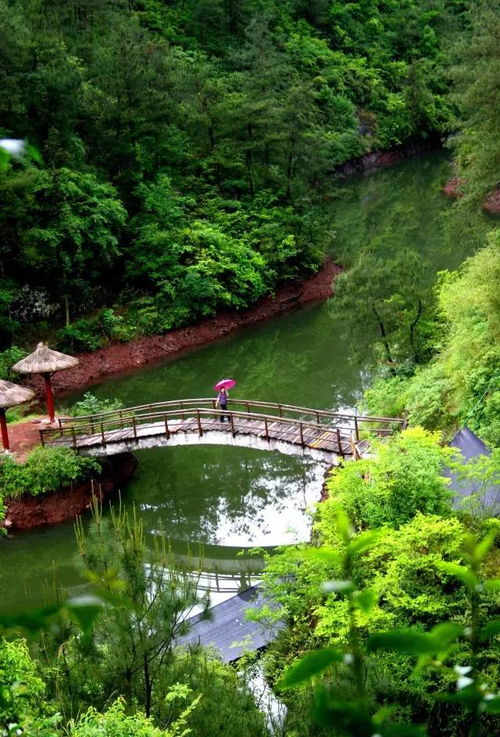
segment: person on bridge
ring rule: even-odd
[[[222,387],[219,391],[216,402],[216,406],[221,408],[222,412],[219,419],[223,423],[226,416],[229,423],[230,422],[230,418],[229,414],[225,414],[227,411],[228,396],[228,392],[226,388]]]

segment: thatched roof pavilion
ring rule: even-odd
[[[12,368],[15,371],[22,374],[47,373],[52,373],[77,366],[80,361],[76,358],[51,349],[44,343],[40,342],[35,350],[30,354],[16,363]]]
[[[44,377],[49,415],[50,421],[53,422],[55,417],[54,412],[54,404],[53,395],[50,378],[53,373],[74,367],[79,363],[78,359],[51,349],[41,341],[37,346],[36,350],[23,359],[18,362],[11,368],[21,374],[33,374],[40,373]]]
[[[4,449],[8,450],[10,446],[6,421],[5,414],[6,409],[23,403],[33,398],[35,394],[32,390],[4,380],[0,380],[0,427],[3,445]]]

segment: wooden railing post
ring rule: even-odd
[[[168,425],[167,415],[165,413],[164,417],[165,431],[167,439],[167,441],[170,437],[170,431]]]
[[[267,418],[264,418],[265,436],[265,438],[268,442],[269,440],[268,427]]]
[[[299,422],[299,424],[300,438],[302,447],[304,447],[305,443],[304,445],[303,427],[302,422]]]
[[[134,438],[137,442],[137,434],[136,419],[134,415],[132,418],[132,422],[134,437]]]
[[[283,417],[283,409],[281,404],[278,405],[279,415],[281,417]]]
[[[359,430],[357,417],[354,418],[355,430],[355,434],[356,442],[359,442]]]
[[[203,435],[203,431],[201,423],[200,412],[198,408],[196,411],[196,415],[198,428],[198,432],[200,437]]]
[[[231,411],[229,416],[231,424],[231,428],[233,437],[234,437],[236,433],[235,434],[234,419],[233,414]]]
[[[104,430],[103,422],[101,421],[100,425],[101,437],[102,443],[105,448],[106,445],[106,440]]]
[[[345,456],[344,452],[342,448],[342,444],[340,432],[339,428],[336,428],[337,441],[338,445],[339,453],[344,460]]]

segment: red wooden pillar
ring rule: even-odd
[[[9,450],[10,446],[5,413],[7,411],[3,408],[0,408],[0,423],[2,442],[4,450]]]
[[[43,374],[45,385],[46,395],[49,418],[51,423],[55,421],[54,399],[51,384],[51,374],[48,372]]]

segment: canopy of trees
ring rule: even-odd
[[[34,322],[67,350],[95,349],[111,338],[127,340],[138,334],[161,332],[221,308],[241,308],[273,289],[278,281],[314,269],[332,238],[332,226],[320,217],[322,192],[331,187],[335,166],[367,152],[425,140],[443,134],[452,119],[446,39],[451,30],[471,23],[456,0],[407,0],[387,3],[286,0],[191,0],[166,3],[156,0],[0,1],[0,68],[2,79],[0,106],[0,137],[27,139],[33,148],[26,161],[5,163],[0,174],[1,232],[0,349],[27,336]],[[65,322],[67,327],[55,337],[52,328]]]

